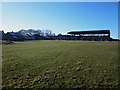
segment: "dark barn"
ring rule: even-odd
[[[16,41],[20,40],[19,39],[18,35],[16,33],[12,32],[7,32],[5,35],[5,40]]]
[[[7,32],[5,35],[5,40],[16,41],[24,41],[25,40],[23,36],[24,35],[18,34],[20,33],[11,32]]]

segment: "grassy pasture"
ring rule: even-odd
[[[14,42],[16,43],[9,45],[2,45],[3,52],[2,69],[2,83],[2,87],[5,88],[28,88],[26,87],[33,88],[61,88],[65,87],[66,88],[116,88],[118,85],[118,42],[114,42],[94,41],[66,41],[58,40],[60,41],[54,40],[40,40],[38,41]]]

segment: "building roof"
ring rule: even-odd
[[[96,30],[92,31],[73,31],[66,33],[69,34],[110,34],[110,30]]]
[[[13,36],[13,38],[19,38],[17,36]]]
[[[8,32],[8,34],[15,35],[17,35],[13,32]]]

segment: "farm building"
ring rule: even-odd
[[[23,38],[25,40],[31,40],[31,37],[27,34],[20,34]]]
[[[30,40],[34,40],[36,38],[32,35],[28,34],[23,34],[12,32],[7,32],[5,35],[4,41],[5,40],[18,41]]]
[[[42,35],[41,37],[39,34],[35,34],[33,35],[35,40],[43,40],[44,39]]]
[[[33,35],[27,34],[30,38],[30,40],[34,40],[35,38]]]
[[[18,41],[31,40],[79,40],[86,41],[84,40],[91,41],[119,41],[119,39],[114,39],[110,37],[110,30],[97,30],[93,31],[71,31],[69,32],[65,35],[59,34],[55,36],[56,35],[51,36],[47,35],[44,36],[39,34],[32,34],[34,35],[30,34],[24,34],[17,32],[8,32],[5,34],[2,30],[1,33],[2,37],[0,37],[4,40]]]
[[[71,40],[83,40],[96,41],[109,41],[113,39],[110,37],[110,30],[97,30],[93,31],[73,31],[66,33],[71,36],[67,37]]]
[[[4,39],[5,38],[5,34],[4,31],[0,31],[0,40]]]
[[[19,40],[19,38],[17,34],[13,32],[7,32],[5,35],[5,40],[10,40],[15,41]]]
[[[13,32],[7,32],[5,35],[5,39],[4,40],[19,41],[22,41],[31,39],[28,35],[24,34],[21,34]]]

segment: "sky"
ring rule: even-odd
[[[119,2],[119,0],[2,0],[2,2]]]
[[[17,31],[21,29],[45,29],[51,30],[56,34],[60,33],[65,34],[67,34],[68,31],[76,31],[95,30],[111,30],[111,37],[116,38],[118,38],[118,3],[116,2],[3,2],[2,5],[2,28],[0,28],[6,32],[11,31]]]

